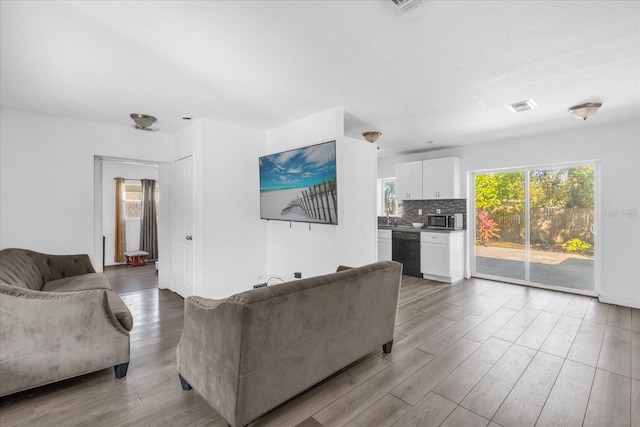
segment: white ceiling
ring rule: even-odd
[[[391,0],[363,1],[1,1],[0,98],[3,107],[126,126],[130,126],[129,112],[155,114],[160,132],[172,133],[188,124],[181,117],[207,118],[268,130],[335,106],[345,107],[345,134],[356,137],[366,130],[382,131],[380,156],[532,135],[640,119],[640,1],[497,1],[428,1],[410,11],[400,12]],[[571,105],[592,101],[604,102],[599,112],[584,123],[566,113]],[[504,105],[533,98],[539,106],[535,111],[512,113]]]

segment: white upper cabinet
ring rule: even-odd
[[[449,199],[460,198],[461,191],[460,188],[460,159],[457,157],[446,157],[437,159],[425,160],[422,163],[422,191],[424,199]]]
[[[423,183],[423,161],[414,161],[416,162],[400,163],[396,165],[396,188],[395,190],[397,199],[401,200],[418,199],[423,199],[423,193],[422,189]]]

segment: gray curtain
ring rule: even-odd
[[[157,221],[157,215],[155,199],[156,185],[156,180],[141,179],[142,193],[141,216],[140,241],[140,250],[149,252],[148,260],[154,260],[158,259]]]

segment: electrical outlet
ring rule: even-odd
[[[440,214],[441,213],[441,209],[436,209],[436,214]]]
[[[418,215],[422,215],[422,209],[418,209]]]

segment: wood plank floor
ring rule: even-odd
[[[127,265],[122,265],[108,266],[104,268],[104,274],[108,279],[112,288],[116,293],[120,294],[149,289],[154,289],[158,288],[158,280],[157,271],[153,262],[148,262],[145,266],[130,267]]]
[[[255,421],[252,426],[304,427],[335,426],[529,426],[537,425],[640,426],[640,310],[602,304],[592,298],[475,279],[450,286],[406,276],[403,281],[394,348],[391,354],[374,353]],[[153,287],[153,272],[142,269],[116,270],[119,289],[150,288],[120,294],[134,315],[135,322],[131,337],[132,354],[128,377],[117,381],[109,369],[0,399],[0,426],[226,426],[226,422],[195,392],[181,391],[175,368],[175,348],[182,332],[183,300],[174,293]]]

